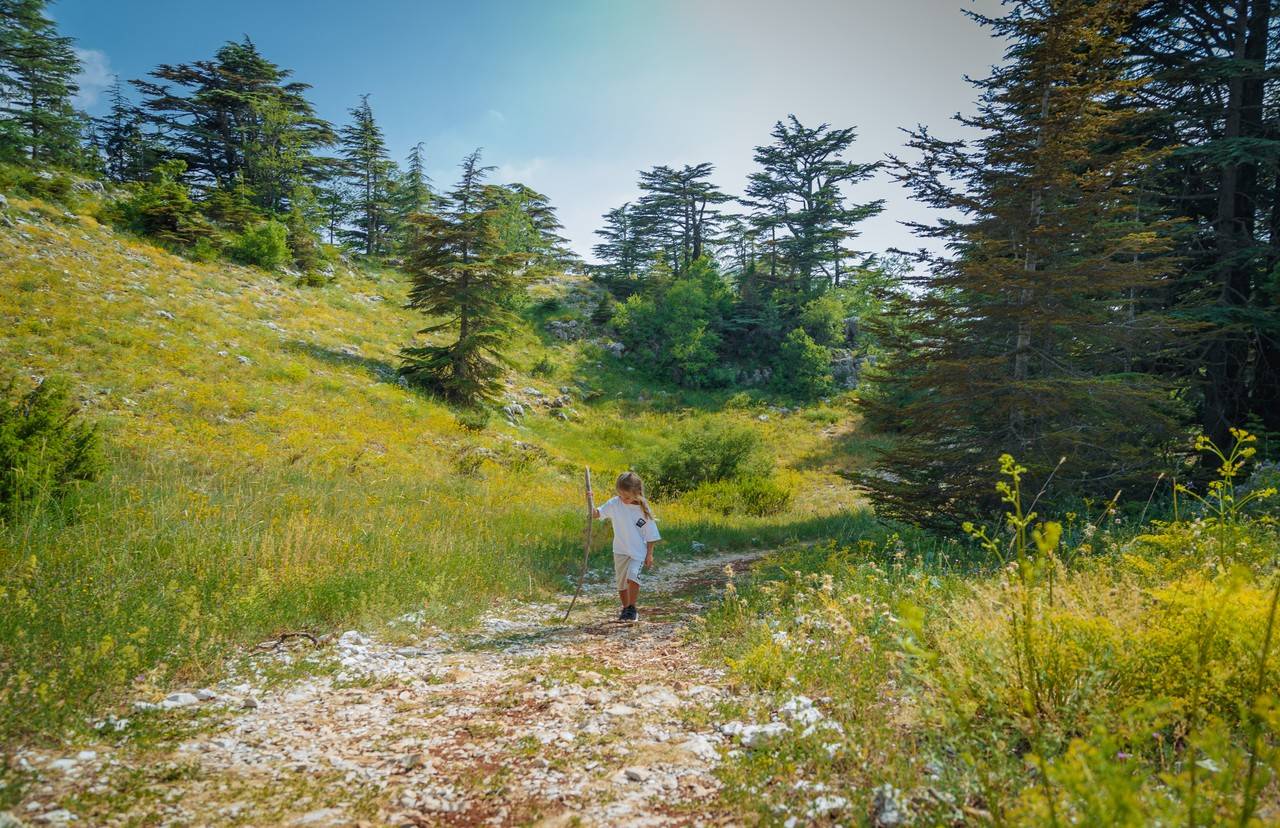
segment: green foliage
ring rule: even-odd
[[[238,262],[271,270],[278,270],[291,260],[288,228],[283,224],[272,219],[259,223],[245,230],[235,241],[231,247],[231,253]]]
[[[27,165],[0,163],[0,192],[20,194],[50,201],[69,206],[74,206],[74,179],[67,173],[54,170],[36,170]]]
[[[845,337],[845,324],[846,310],[839,296],[834,292],[827,292],[805,304],[800,312],[800,326],[816,344],[826,347],[836,347],[843,344]]]
[[[645,480],[648,490],[656,497],[672,497],[695,489],[703,484],[746,479],[764,479],[770,476],[775,462],[765,449],[759,434],[749,426],[712,419],[688,421],[668,440],[653,450],[636,465]]]
[[[462,181],[443,199],[444,211],[438,214],[419,213],[412,216],[405,268],[413,279],[408,305],[440,321],[430,325],[419,333],[447,332],[457,334],[451,343],[408,346],[402,350],[402,376],[466,405],[494,398],[498,390],[510,333],[518,322],[512,308],[528,277],[525,269],[535,252],[513,249],[520,234],[513,235],[508,201],[491,199],[482,181],[491,168],[480,166],[478,150],[464,160]]]
[[[488,425],[492,416],[491,411],[487,408],[479,406],[468,408],[463,408],[455,413],[455,418],[460,426],[468,431],[476,432],[484,430]]]
[[[56,24],[46,15],[46,0],[0,0],[0,162],[23,162],[38,166],[85,167],[86,157],[79,144],[82,116],[74,110],[73,98],[77,90],[76,77],[81,67],[71,38],[58,34]]]
[[[17,379],[11,379],[0,402],[0,522],[14,520],[24,512],[44,503],[58,500],[78,482],[95,480],[104,468],[100,437],[96,428],[77,417],[65,379],[50,377],[23,394],[17,393]]]
[[[702,483],[687,494],[687,500],[697,508],[713,513],[724,515],[748,515],[758,517],[765,517],[784,513],[791,505],[794,492],[775,477],[748,476]]]
[[[183,249],[192,247],[201,239],[210,239],[214,231],[190,196],[189,189],[181,180],[187,166],[184,161],[173,159],[158,164],[153,172],[154,180],[134,186],[131,197],[115,205],[114,212],[120,224],[131,231],[154,238],[164,244]]]
[[[721,342],[720,328],[731,300],[727,285],[712,262],[707,259],[699,259],[690,266],[686,274],[664,282],[652,283],[647,291],[633,295],[615,309],[613,323],[620,339],[644,368],[686,386],[696,388],[726,385],[732,377],[722,364],[719,349]]]
[[[1274,495],[1264,488],[1247,504],[1232,484],[1250,458],[1251,436],[1238,431],[1230,451],[1198,442],[1221,465],[1203,517],[1132,528],[1116,525],[1110,504],[1095,515],[1047,522],[1026,503],[1023,468],[1006,455],[997,492],[1007,510],[996,530],[967,526],[977,548],[874,530],[854,546],[799,550],[782,556],[745,586],[731,586],[702,629],[707,642],[762,703],[750,714],[765,717],[798,694],[822,701],[821,713],[840,727],[791,729],[763,751],[745,752],[722,769],[730,800],[765,815],[798,808],[791,780],[799,777],[855,802],[851,812],[874,807],[872,791],[890,784],[912,824],[945,824],[979,810],[1008,825],[1251,825],[1277,807],[1280,658],[1275,646],[1280,538],[1273,518],[1251,519],[1247,507]],[[879,751],[882,744],[905,745],[903,751]]]
[[[998,512],[979,463],[1007,452],[1019,456],[1036,488],[1053,476],[1058,496],[1108,498],[1118,489],[1135,492],[1168,469],[1181,437],[1179,396],[1159,365],[1183,323],[1154,304],[1117,298],[1147,296],[1162,289],[1178,265],[1169,255],[1175,223],[1157,217],[1141,200],[1150,168],[1168,152],[1131,138],[1142,125],[1140,82],[1125,66],[1123,33],[1142,4],[1136,0],[1107,4],[1070,0],[1045,6],[1026,5],[985,23],[1010,43],[1006,62],[982,82],[978,113],[968,124],[982,134],[975,141],[946,141],[921,128],[909,142],[921,160],[895,163],[895,174],[932,208],[958,210],[964,220],[943,219],[919,231],[954,253],[916,257],[920,274],[890,308],[897,330],[882,330],[892,351],[867,377],[881,389],[860,397],[870,423],[896,432],[881,458],[882,471],[862,478],[882,515],[942,525],[966,515]]]
[[[780,392],[802,399],[813,399],[831,392],[834,386],[831,370],[831,355],[827,348],[815,342],[803,328],[797,328],[787,335],[780,348],[776,362],[773,382]]]
[[[617,303],[610,292],[605,292],[601,296],[593,310],[590,319],[593,324],[603,327],[609,324],[612,320],[616,309]]]

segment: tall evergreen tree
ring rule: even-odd
[[[403,349],[401,373],[410,380],[437,390],[451,400],[469,404],[492,398],[499,386],[499,379],[506,360],[503,354],[516,320],[511,303],[524,284],[529,253],[512,242],[533,228],[513,229],[507,222],[520,212],[502,211],[507,199],[498,197],[483,181],[492,168],[481,165],[479,149],[462,161],[460,182],[443,198],[440,211],[412,215],[405,266],[413,281],[407,305],[438,321],[419,332],[424,335],[448,332],[457,336],[448,344],[411,346]]]
[[[426,210],[430,207],[433,199],[430,177],[426,174],[425,163],[424,144],[420,142],[412,147],[406,159],[406,165],[397,190],[397,211],[403,217]]]
[[[0,160],[17,161],[73,167],[81,161],[80,140],[84,119],[74,108],[72,100],[77,91],[75,78],[81,67],[71,38],[58,34],[55,24],[45,14],[46,0],[0,0]]]
[[[693,262],[708,252],[708,244],[714,240],[720,213],[717,206],[733,199],[709,180],[714,168],[712,164],[706,162],[695,165],[686,165],[679,169],[661,165],[640,173],[639,187],[643,193],[632,216],[639,224],[639,235],[650,239],[656,248],[665,251],[671,271],[677,276],[685,272]]]
[[[1156,169],[1152,184],[1161,214],[1182,220],[1187,225],[1177,250],[1185,263],[1184,277],[1168,300],[1178,311],[1202,324],[1189,360],[1178,365],[1183,377],[1192,378],[1199,397],[1201,429],[1219,445],[1231,444],[1230,428],[1246,426],[1251,415],[1258,418],[1266,429],[1280,436],[1280,284],[1275,280],[1280,258],[1280,112],[1277,102],[1280,74],[1280,30],[1273,0],[1154,0],[1143,7],[1129,36],[1137,72],[1151,77],[1139,103],[1148,116],[1145,132],[1159,145],[1175,148]]]
[[[143,118],[140,112],[126,97],[118,75],[109,93],[110,107],[106,116],[96,119],[105,174],[109,180],[120,182],[131,182],[142,181],[157,159],[157,153],[142,129]]]
[[[149,73],[151,80],[132,80],[144,97],[141,106],[147,119],[164,138],[169,155],[184,160],[192,182],[205,188],[231,189],[243,181],[258,208],[279,211],[295,185],[313,180],[326,162],[315,153],[335,140],[331,124],[318,117],[305,95],[310,85],[290,80],[292,73],[264,57],[248,37],[242,41],[225,43],[212,58],[188,64],[162,65]]]
[[[849,204],[842,188],[870,177],[879,165],[853,163],[842,158],[856,139],[854,128],[833,129],[824,123],[815,128],[804,127],[793,114],[786,122],[778,121],[772,131],[773,143],[756,148],[754,158],[762,169],[750,174],[745,203],[754,209],[753,218],[758,236],[769,239],[766,261],[771,281],[805,297],[826,286],[839,284],[844,261],[856,253],[847,248],[845,243],[856,235],[856,224],[882,211],[883,200],[860,205]]]
[[[897,355],[877,371],[881,393],[865,402],[872,422],[897,430],[898,437],[881,459],[882,472],[865,480],[884,513],[931,520],[991,502],[989,476],[997,456],[1008,451],[1031,470],[1028,478],[1038,487],[1065,458],[1054,479],[1055,490],[1109,495],[1133,479],[1145,479],[1176,426],[1165,407],[1167,397],[1153,377],[1128,369],[1125,343],[1140,335],[1146,349],[1156,348],[1169,320],[1131,309],[1130,298],[1163,286],[1173,266],[1166,256],[1165,224],[1140,216],[1135,186],[1160,153],[1130,139],[1135,113],[1124,106],[1140,83],[1129,78],[1120,34],[1143,1],[1021,0],[1003,18],[974,17],[1011,42],[1005,62],[977,86],[983,91],[977,116],[961,121],[983,134],[971,144],[939,140],[924,130],[913,133],[910,145],[922,155],[919,163],[894,162],[895,175],[932,207],[964,215],[916,230],[945,244],[954,257],[920,254],[921,274],[901,316]]]
[[[628,202],[603,214],[604,226],[594,232],[603,240],[593,247],[593,253],[603,263],[594,269],[596,277],[618,295],[625,298],[637,289],[641,271],[647,259],[645,241],[639,234],[633,205]]]
[[[362,96],[359,104],[350,110],[351,123],[343,127],[340,133],[340,145],[354,198],[351,211],[353,224],[342,233],[344,237],[367,256],[381,255],[389,251],[390,240],[390,225],[393,219],[390,189],[395,170],[387,151],[384,135],[374,116],[367,94]]]

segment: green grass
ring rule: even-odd
[[[775,453],[796,496],[789,512],[767,519],[717,516],[676,501],[655,504],[667,542],[658,557],[689,554],[693,540],[715,547],[759,547],[848,533],[855,496],[838,475],[849,457],[827,452],[833,412],[849,412],[839,399],[816,422],[724,405],[727,396],[640,385],[637,375],[590,343],[554,343],[533,323],[576,313],[568,300],[552,314],[538,300],[590,288],[573,279],[538,285],[511,354],[521,372],[510,376],[511,392],[529,404],[528,386],[554,398],[562,386],[574,389],[576,418],[562,422],[537,404],[514,426],[498,416],[476,429],[439,401],[396,382],[397,353],[424,321],[403,308],[407,284],[394,270],[341,270],[333,284],[308,289],[253,268],[188,261],[97,225],[90,203],[75,220],[39,201],[11,197],[9,214],[21,223],[0,230],[0,359],[24,375],[66,374],[85,415],[103,427],[110,463],[108,475],[64,502],[0,528],[0,742],[55,739],[83,728],[89,717],[128,700],[131,688],[211,681],[228,653],[281,631],[375,624],[418,609],[431,625],[462,626],[503,597],[543,597],[563,589],[580,556],[582,465],[592,465],[600,494],[678,419],[703,411],[756,428]]]
[[[1280,658],[1265,634],[1274,617],[1280,537],[1273,518],[1194,513],[1180,522],[1116,522],[1110,517],[1071,527],[1058,547],[1049,528],[1023,550],[1003,531],[989,550],[969,541],[941,541],[867,521],[857,542],[805,546],[774,556],[733,585],[694,633],[712,659],[725,665],[743,700],[723,711],[722,719],[768,723],[796,696],[812,698],[830,726],[807,733],[795,724],[765,749],[739,749],[721,768],[726,800],[744,820],[811,822],[821,796],[846,801],[827,818],[856,825],[871,822],[892,800],[917,824],[1082,825],[1260,825],[1280,822],[1280,715]],[[1251,755],[1257,757],[1251,786],[1244,784]]]

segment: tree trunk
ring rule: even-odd
[[[1222,167],[1215,222],[1215,238],[1219,288],[1217,307],[1222,318],[1206,350],[1204,398],[1202,424],[1205,435],[1225,450],[1231,443],[1230,429],[1242,426],[1247,414],[1247,372],[1249,356],[1248,331],[1235,317],[1250,301],[1254,264],[1253,245],[1258,169],[1252,160],[1246,159]],[[1238,73],[1229,79],[1224,140],[1254,137],[1261,133],[1264,84],[1262,78],[1247,78]],[[1233,29],[1233,59],[1264,65],[1269,11],[1268,0],[1255,0],[1251,10],[1249,0],[1235,0],[1235,17]]]

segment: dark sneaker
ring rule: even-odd
[[[633,605],[626,607],[623,611],[622,620],[629,621],[638,621],[638,613],[637,608]]]
[[[619,621],[625,621],[629,620],[629,613],[630,607],[623,607],[617,619]]]

